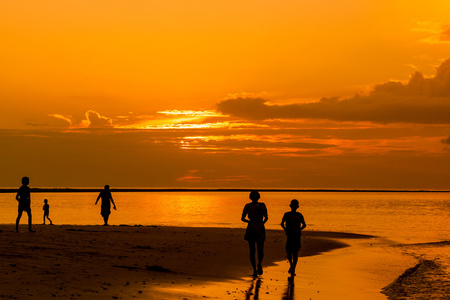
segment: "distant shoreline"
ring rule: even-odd
[[[369,193],[450,193],[450,190],[406,190],[384,189],[379,190],[373,189],[263,189],[256,189],[261,192],[332,192]],[[170,188],[110,188],[111,192],[248,192],[254,189],[244,188]],[[103,189],[100,188],[31,188],[32,193],[76,193],[99,192]],[[0,188],[0,193],[16,193],[18,189],[16,188]]]

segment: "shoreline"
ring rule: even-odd
[[[211,281],[219,282],[239,279],[251,275],[251,267],[248,258],[248,245],[243,238],[245,229],[219,228],[204,228],[145,226],[34,225],[35,233],[26,232],[26,225],[21,225],[19,233],[14,232],[14,225],[0,225],[0,270],[3,279],[0,283],[0,296],[4,299],[70,298],[109,299],[149,298],[152,290],[166,285],[199,284]],[[348,244],[336,239],[366,239],[371,237],[362,235],[326,232],[312,232],[304,231],[302,256],[316,256],[326,252],[347,247]],[[264,268],[275,265],[279,262],[285,260],[284,243],[284,232],[280,230],[267,230],[267,240],[265,248]]]
[[[243,238],[245,229],[240,228],[184,227],[125,225],[102,226],[98,225],[34,225],[35,233],[29,233],[25,224],[21,225],[19,233],[14,232],[14,224],[2,224],[0,228],[0,273],[3,279],[0,283],[0,299],[46,299],[51,298],[74,299],[202,299],[206,298],[225,299],[245,298],[258,290],[262,300],[285,299],[283,295],[296,293],[303,296],[307,295],[312,299],[387,299],[382,290],[403,276],[405,271],[416,265],[424,252],[428,254],[427,260],[435,258],[429,249],[437,249],[444,253],[450,246],[450,242],[400,245],[379,237],[341,232],[304,231],[296,279],[287,279],[287,262],[284,249],[285,237],[283,230],[266,230],[267,237],[265,247],[264,274],[256,279],[251,278],[252,271],[248,257],[248,245]],[[407,285],[412,287],[411,292],[421,278],[417,276],[407,282],[391,286],[388,299],[398,299],[391,295],[400,295]],[[438,291],[448,292],[448,285],[440,284]],[[435,292],[427,290],[425,295]]]

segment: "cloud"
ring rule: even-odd
[[[223,183],[249,182],[253,181],[252,177],[247,175],[229,175],[221,174],[217,172],[209,170],[189,170],[187,175],[176,179],[178,182],[182,182],[192,184],[207,184],[216,183],[225,184]],[[198,175],[198,173],[202,173],[202,175]]]
[[[251,120],[284,119],[327,119],[337,121],[367,121],[377,123],[410,123],[433,124],[450,124],[450,58],[440,65],[434,78],[426,78],[419,72],[414,73],[407,85],[400,82],[389,82],[377,85],[369,95],[365,96],[357,95],[351,98],[341,100],[337,98],[322,98],[319,102],[282,105],[271,105],[264,98],[240,98],[224,100],[217,104],[218,109],[221,113],[240,118]]]
[[[112,127],[113,124],[112,119],[101,115],[93,110],[90,110],[85,113],[86,120],[82,120],[82,124],[87,125],[82,127],[97,128]]]
[[[450,42],[450,25],[446,26],[445,25],[441,33],[440,34],[440,39],[441,41]]]
[[[431,44],[445,44],[450,43],[450,25],[445,25],[435,22],[419,22],[417,27],[413,29],[413,31],[424,32],[430,35],[420,41]]]
[[[66,121],[69,125],[70,126],[74,125],[73,124],[72,120],[72,116],[64,116],[60,114],[48,114],[48,116],[63,120],[64,121]]]
[[[48,116],[63,120],[67,122],[70,128],[104,128],[113,127],[113,120],[110,118],[101,115],[95,111],[90,110],[85,113],[85,118],[78,123],[74,122],[73,117],[71,116],[66,116],[59,114],[48,114]]]

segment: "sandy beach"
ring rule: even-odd
[[[29,233],[23,225],[20,233],[15,233],[13,225],[0,225],[0,266],[1,270],[0,299],[49,299],[53,298],[74,299],[200,299],[208,298],[225,299],[281,299],[294,299],[293,291],[303,293],[294,298],[308,299],[344,299],[350,295],[376,295],[381,299],[387,299],[380,291],[418,261],[416,257],[406,254],[403,247],[393,247],[386,242],[371,236],[343,233],[305,231],[296,280],[296,288],[291,290],[294,282],[287,280],[287,266],[284,249],[284,232],[280,230],[268,230],[264,262],[265,272],[261,278],[254,280],[250,277],[251,271],[243,229],[162,227],[158,226],[107,226],[35,225],[36,233]]]

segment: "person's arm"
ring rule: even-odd
[[[96,200],[95,204],[96,206],[98,202],[101,197],[101,192],[100,192]]]
[[[300,230],[304,230],[302,229],[306,228],[306,223],[304,219],[303,215],[301,215],[301,225]]]
[[[20,200],[20,195],[21,189],[20,187],[16,195],[15,199],[18,201]]]
[[[267,208],[266,207],[264,203],[264,211],[263,220],[263,224],[265,224],[267,222],[268,218]]]
[[[246,223],[249,223],[249,221],[250,220],[246,219],[247,213],[248,215],[247,208],[247,204],[244,208],[242,215],[241,220],[242,221]]]
[[[113,209],[116,210],[116,206],[114,202],[111,193],[110,195],[110,199],[113,205]]]
[[[286,232],[286,214],[284,214],[282,219],[281,224],[280,224],[284,231]]]

